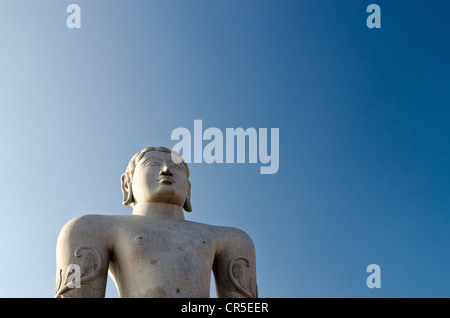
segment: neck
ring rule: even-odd
[[[153,217],[166,219],[179,220],[184,220],[184,216],[183,209],[181,206],[175,204],[155,202],[140,202],[135,205],[133,209],[133,215],[151,216]]]

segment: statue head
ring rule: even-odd
[[[187,213],[192,211],[190,200],[191,192],[191,185],[189,181],[189,168],[178,153],[164,147],[147,147],[135,154],[130,160],[125,173],[121,177],[121,183],[123,195],[123,204],[133,206],[139,202],[158,202],[176,204],[182,206]]]

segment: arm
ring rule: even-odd
[[[255,249],[251,238],[244,232],[236,229],[228,228],[221,239],[222,242],[219,247],[216,256],[213,267],[214,276],[216,284],[216,292],[218,297],[229,298],[258,298],[256,278],[256,262]]]
[[[95,298],[103,298],[105,294],[109,259],[109,255],[105,233],[102,230],[102,221],[101,216],[91,215],[86,215],[74,219],[68,222],[62,229],[58,238],[57,247],[57,269],[55,289],[55,297],[60,298],[72,297]]]

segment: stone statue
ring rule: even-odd
[[[57,244],[57,273],[55,289],[55,297],[104,297],[108,271],[116,284],[120,297],[209,297],[211,273],[213,271],[216,284],[216,293],[218,297],[257,297],[255,248],[252,241],[246,233],[234,228],[208,225],[184,220],[184,208],[188,213],[192,210],[190,201],[191,191],[188,166],[177,153],[163,147],[149,147],[142,150],[132,157],[125,172],[121,177],[124,205],[130,205],[133,209],[132,215],[85,215],[70,220],[61,230]]]

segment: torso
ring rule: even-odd
[[[217,248],[218,237],[221,227],[217,227],[183,220],[177,220],[159,219],[133,215],[111,216],[113,221],[109,230],[112,244],[110,254],[110,273],[116,283],[121,297],[209,297],[211,271]]]

